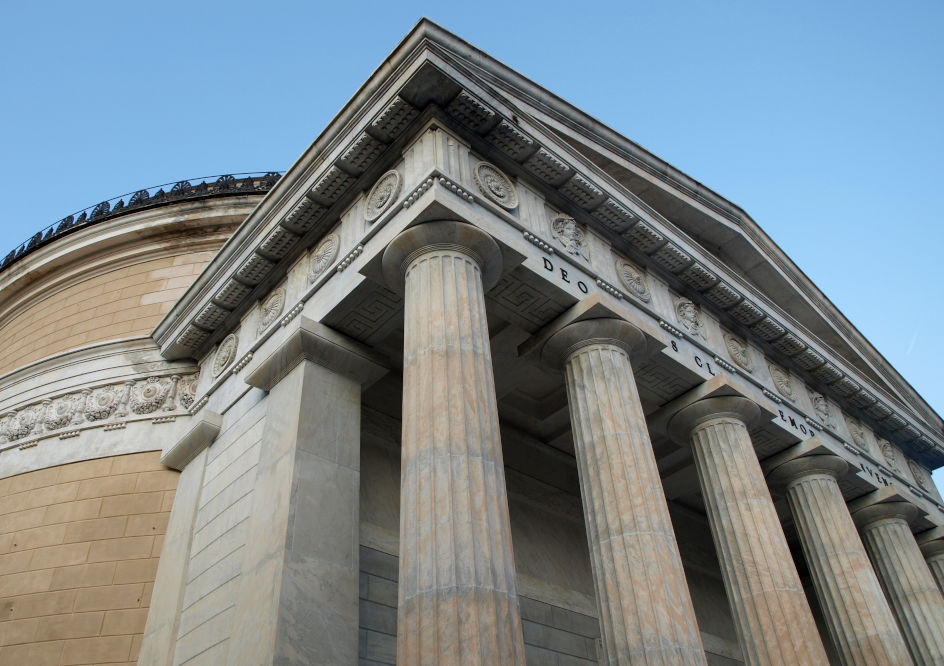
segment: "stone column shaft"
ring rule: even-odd
[[[405,265],[405,319],[398,631],[398,664],[523,664],[525,660],[488,330],[486,321],[480,251],[463,246],[454,233],[485,236],[498,252],[494,241],[468,224],[426,223],[401,234],[390,248],[405,250],[398,264]],[[439,242],[424,244],[423,234],[434,232]]]
[[[786,494],[818,597],[834,644],[845,666],[881,666],[913,663],[869,561],[835,477],[847,467],[840,459],[830,456],[813,456],[792,461],[776,469],[771,476],[787,480]]]
[[[671,420],[670,427],[678,436],[687,430],[690,434],[696,467],[741,647],[747,664],[795,666],[817,666],[829,663],[749,435],[746,422],[759,416],[757,406],[742,397],[706,398],[684,409]]]
[[[921,550],[925,558],[930,571],[940,590],[944,593],[944,539],[939,538],[931,542],[927,543],[921,545]]]
[[[917,512],[912,505],[902,502],[891,502],[871,506],[858,510],[854,516],[859,527],[861,535],[887,599],[915,663],[919,666],[944,664],[944,600],[921,553],[907,520]]]
[[[577,343],[577,348],[564,350],[566,381],[583,504],[607,664],[707,664],[668,509],[631,366],[626,340],[635,336],[640,343],[643,335],[625,322],[610,318],[573,323],[556,333],[545,350]]]

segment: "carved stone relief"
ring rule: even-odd
[[[860,421],[852,417],[847,418],[847,422],[853,442],[856,446],[865,451],[869,451],[864,429]]]
[[[238,337],[234,334],[230,334],[221,342],[215,356],[212,368],[213,377],[218,377],[235,359],[238,343]]]
[[[261,305],[260,321],[257,330],[257,334],[261,335],[270,325],[276,321],[281,314],[284,308],[286,292],[284,288],[277,288],[270,293]]]
[[[891,469],[895,471],[901,471],[899,464],[898,465],[897,453],[893,445],[887,441],[883,439],[879,441],[879,443],[881,452],[886,462]]]
[[[403,181],[398,171],[392,169],[380,177],[368,194],[365,218],[368,222],[374,222],[395,200],[399,193]]]
[[[651,296],[645,277],[642,271],[628,261],[618,258],[616,261],[616,269],[617,275],[622,285],[632,294],[644,302],[650,302]]]
[[[923,490],[928,491],[930,488],[929,476],[928,472],[919,465],[913,461],[909,460],[908,465],[914,479],[918,486]]]
[[[317,279],[337,258],[340,246],[340,237],[336,234],[328,234],[321,242],[312,253],[308,277],[309,283],[314,283]]]
[[[704,322],[699,309],[692,301],[686,298],[681,298],[676,301],[675,307],[676,319],[684,330],[694,337],[700,337],[707,339]]]
[[[473,168],[473,178],[478,188],[487,198],[505,209],[510,210],[517,208],[519,202],[517,193],[513,184],[509,178],[494,166],[486,162],[480,162]]]
[[[568,216],[558,216],[552,220],[551,227],[551,231],[552,235],[568,253],[589,260],[589,249],[584,231],[579,227],[574,219]]]
[[[149,377],[142,380],[84,388],[71,393],[41,400],[34,404],[10,411],[0,416],[0,444],[13,442],[56,432],[66,432],[78,426],[104,425],[107,429],[129,417],[144,416],[160,410],[167,412],[186,409],[193,403],[198,377],[197,373],[182,377],[178,375]]]
[[[724,336],[725,345],[729,355],[736,365],[747,372],[752,373],[754,368],[752,360],[749,353],[749,348],[747,342],[743,339],[735,335],[726,333]]]
[[[775,387],[780,394],[792,402],[796,402],[796,396],[794,391],[789,373],[784,369],[772,364],[768,364]]]
[[[829,404],[824,395],[814,391],[809,391],[809,395],[815,411],[818,420],[826,427],[835,430],[835,425],[832,421],[831,413]]]

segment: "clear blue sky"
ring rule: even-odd
[[[937,410],[944,411],[940,341],[944,325],[944,220],[939,201],[944,184],[944,39],[944,2],[588,2],[363,3],[57,2],[6,2],[0,23],[0,155],[0,254],[46,225],[78,209],[145,186],[201,175],[287,168],[423,14],[606,123],[744,208]]]

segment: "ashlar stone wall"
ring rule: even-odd
[[[109,457],[52,467],[0,479],[0,664],[28,664],[32,666],[116,663],[136,663],[160,552],[179,474],[162,466],[157,451]]]

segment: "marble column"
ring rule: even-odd
[[[923,557],[908,523],[917,513],[917,508],[909,503],[899,501],[873,504],[855,511],[853,517],[907,645],[917,666],[944,664],[944,599]]]
[[[566,326],[549,338],[542,352],[546,363],[564,367],[576,456],[606,664],[707,664],[668,509],[630,361],[633,349],[645,344],[643,333],[623,320],[602,318],[576,322]]]
[[[798,666],[827,664],[828,660],[748,432],[748,425],[759,421],[760,411],[756,404],[742,397],[713,397],[698,401],[680,410],[668,423],[669,431],[677,440],[688,439],[691,443],[700,484],[741,648],[747,664]]]
[[[924,556],[928,566],[940,590],[944,593],[944,539],[938,539],[921,544],[921,551]]]
[[[848,469],[847,463],[833,455],[817,455],[792,460],[774,469],[768,476],[771,482],[784,488],[829,632],[842,662],[846,666],[882,666],[913,663],[858,534],[837,482]]]
[[[428,222],[403,231],[387,248],[382,261],[388,283],[405,292],[397,660],[399,664],[524,664],[525,659],[520,616],[484,292],[500,275],[501,253],[493,238],[475,227],[462,222]]]

